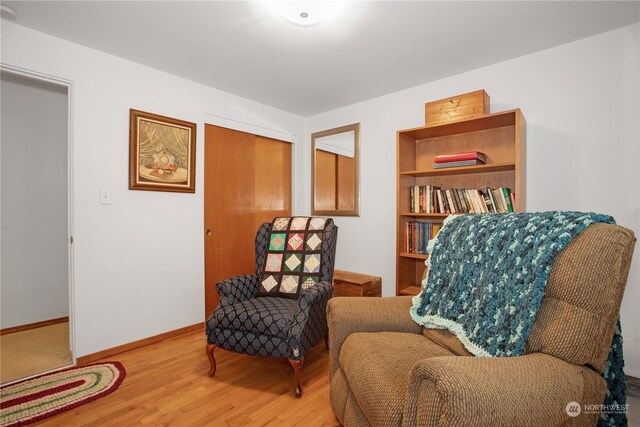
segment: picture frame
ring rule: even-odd
[[[197,124],[152,113],[130,109],[130,127],[129,190],[136,190],[195,193],[195,160],[196,136]]]

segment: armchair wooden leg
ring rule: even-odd
[[[301,383],[301,374],[304,362],[304,356],[299,360],[288,359],[289,363],[292,367],[294,372],[294,381],[295,391],[296,397],[301,397],[302,392]]]
[[[210,363],[210,369],[208,373],[209,376],[214,376],[216,371],[216,363],[214,353],[214,351],[216,347],[214,344],[207,344],[206,348],[206,352]]]

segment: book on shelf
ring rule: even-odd
[[[479,189],[479,193],[482,198],[482,200],[488,211],[489,212],[498,212],[494,204],[493,199],[491,193],[491,189],[487,187],[482,187],[484,188]]]
[[[513,205],[515,205],[515,196],[513,196],[513,203],[512,202],[512,196],[513,194],[510,189],[502,187],[501,189],[503,192],[505,199],[505,200],[507,207],[508,212],[514,212],[514,210]]]
[[[466,161],[470,161],[477,160],[486,163],[487,159],[487,155],[484,153],[476,151],[467,152],[450,154],[437,155],[434,159],[434,163],[444,163]]]
[[[494,190],[492,190],[495,199],[498,206],[498,212],[502,213],[505,212],[513,212],[514,210],[513,206],[515,205],[515,196],[509,188],[502,187]]]
[[[499,213],[503,213],[506,212],[505,207],[504,199],[502,195],[502,192],[498,189],[492,189],[491,191],[495,201],[496,201],[496,207]]]
[[[428,185],[423,186],[410,186],[410,213],[431,213],[435,212],[440,208],[436,206],[437,200],[434,192],[441,188],[440,187]]]
[[[405,238],[406,246],[405,248],[407,253],[420,254],[427,254],[427,243],[436,236],[442,226],[441,224],[437,223],[414,221],[407,221],[405,228]]]
[[[475,160],[470,160],[456,161],[441,163],[434,163],[433,166],[434,169],[441,169],[445,168],[458,167],[472,166],[483,165],[487,163],[477,159]]]
[[[503,187],[493,189],[486,186],[478,189],[453,188],[443,189],[437,185],[409,186],[410,197],[409,206],[410,213],[424,213],[428,214],[437,213],[447,214],[468,213],[497,213],[514,212],[515,196],[509,188]]]
[[[457,212],[456,207],[456,205],[454,204],[451,190],[448,189],[443,191],[445,198],[447,202],[447,209],[444,213],[455,213]]]

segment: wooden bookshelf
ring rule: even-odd
[[[525,211],[525,169],[526,123],[520,109],[511,110],[444,124],[429,125],[397,132],[397,200],[396,295],[414,295],[419,293],[427,255],[408,253],[405,235],[407,221],[419,221],[440,223],[449,215],[440,213],[410,213],[410,187],[417,185],[431,185],[446,188],[471,188],[475,189],[487,186],[492,188],[509,187],[515,195],[514,211]],[[487,154],[487,163],[483,165],[438,169],[432,168],[435,155],[458,153],[468,151],[479,151]]]

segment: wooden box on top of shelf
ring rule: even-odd
[[[425,124],[430,125],[441,124],[449,122],[477,117],[489,114],[490,110],[490,96],[483,90],[480,90],[463,94],[452,97],[425,103]]]
[[[406,228],[409,221],[441,222],[449,215],[440,213],[414,213],[410,211],[410,187],[418,185],[439,186],[443,189],[457,188],[478,189],[484,187],[498,188],[509,187],[515,196],[514,211],[525,211],[525,167],[526,123],[520,109],[516,109],[438,125],[431,125],[397,132],[397,205],[396,290],[398,295],[409,295],[418,293],[425,267],[426,255],[410,253],[406,251]],[[459,153],[479,150],[487,155],[487,162],[483,165],[437,169],[433,169],[434,157],[438,155]]]

